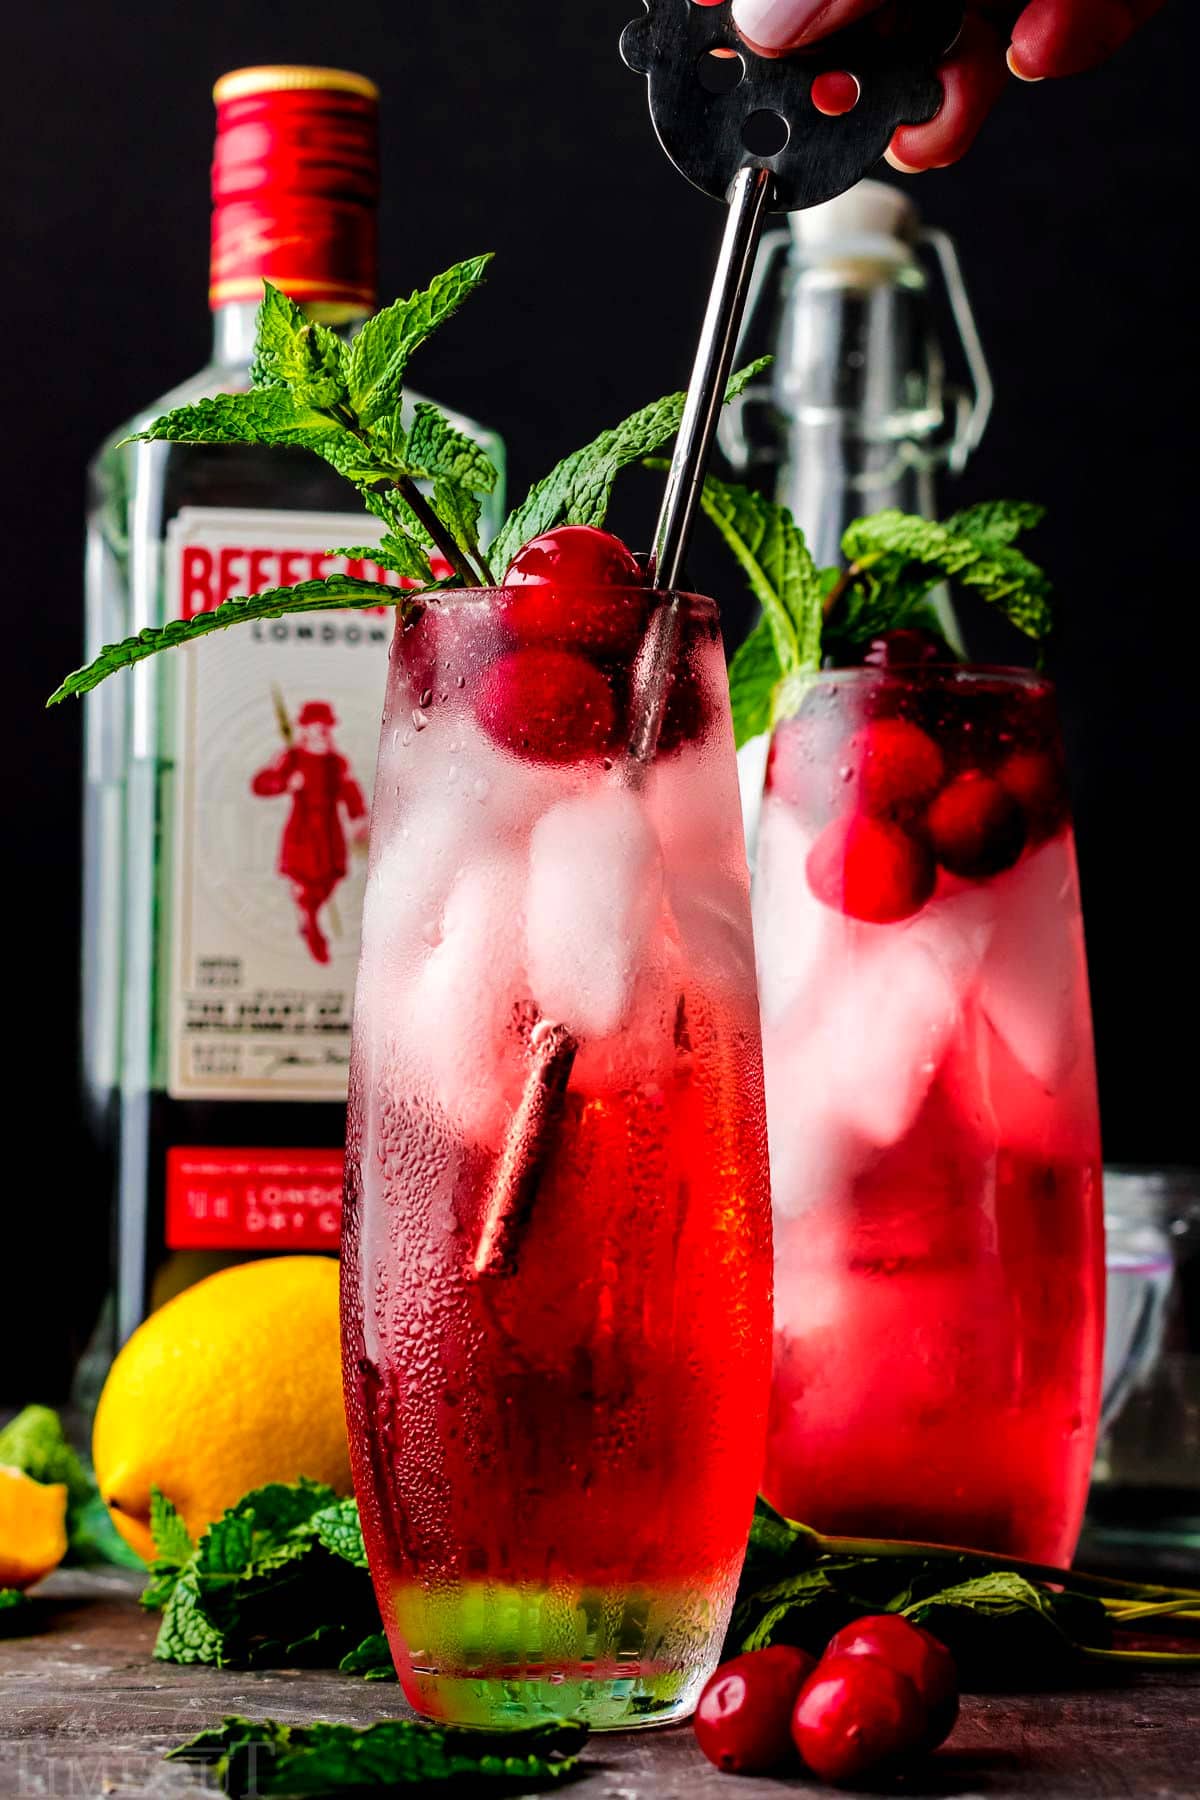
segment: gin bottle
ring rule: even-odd
[[[87,700],[83,965],[85,1086],[89,1115],[112,1174],[116,1222],[115,1337],[121,1342],[151,1307],[220,1265],[262,1254],[337,1249],[350,1019],[365,871],[364,843],[393,615],[383,609],[290,617],[215,636],[107,681]],[[249,446],[122,445],[121,440],[173,406],[248,386],[256,307],[265,277],[334,329],[351,332],[376,306],[377,90],[363,76],[329,69],[275,67],[238,70],[217,82],[211,280],[214,345],[210,364],[115,432],[90,467],[86,650],[216,605],[225,598],[345,569],[360,576],[374,565],[329,554],[337,545],[369,546],[381,532],[346,484],[311,456]],[[503,448],[493,433],[451,413],[502,468]],[[483,530],[494,530],[503,495],[494,494]]]

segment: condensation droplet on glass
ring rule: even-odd
[[[431,705],[433,698],[433,694],[432,689],[427,688],[421,692],[419,699],[419,706],[424,709]]]
[[[447,769],[446,774],[447,784],[452,785],[457,782],[459,771],[457,764],[450,764]]]
[[[456,687],[462,690],[465,686],[465,676],[461,673],[456,680]]]
[[[839,771],[839,778],[844,783],[848,783],[852,780],[854,771],[852,765],[844,765]]]
[[[476,800],[482,803],[486,800],[490,791],[491,783],[487,777],[478,776],[473,784],[472,791]]]
[[[613,767],[613,759],[607,756],[602,759],[602,766],[606,772],[611,771]]]
[[[413,710],[412,717],[413,726],[415,731],[420,732],[428,725],[429,721],[425,713],[418,708]]]
[[[401,741],[402,745],[406,747],[412,742],[412,732],[406,730],[403,734]]]

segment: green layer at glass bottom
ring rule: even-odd
[[[718,1659],[733,1588],[723,1583],[720,1591],[577,1588],[570,1585],[506,1585],[477,1581],[437,1590],[399,1584],[393,1591],[393,1645],[407,1698],[420,1712],[443,1721],[496,1728],[566,1715],[584,1720],[594,1729],[634,1729],[688,1717]]]

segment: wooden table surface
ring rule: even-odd
[[[360,1723],[406,1711],[397,1688],[321,1672],[242,1673],[155,1663],[150,1656],[158,1620],[137,1607],[138,1576],[114,1573],[59,1572],[39,1589],[39,1633],[0,1641],[0,1800],[118,1800],[137,1795],[189,1800],[214,1792],[199,1769],[162,1761],[166,1750],[230,1713],[305,1722],[320,1718]],[[1200,1795],[1200,1679],[1155,1674],[1098,1693],[966,1697],[959,1724],[946,1747],[915,1777],[890,1789],[914,1800],[1108,1800],[1197,1800]],[[722,1776],[699,1755],[688,1727],[593,1738],[586,1751],[587,1774],[562,1791],[583,1800],[765,1800],[765,1796],[825,1797],[835,1791],[798,1779],[788,1782]]]

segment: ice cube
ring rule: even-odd
[[[987,885],[997,921],[981,971],[981,1003],[986,1016],[1014,1056],[1048,1094],[1065,1083],[1085,1047],[1090,1018],[1086,984],[1086,966],[1074,852],[1069,839],[1060,837],[1046,844],[1012,870]]]
[[[475,858],[460,869],[446,901],[438,943],[425,949],[418,972],[404,997],[403,1014],[389,1021],[390,1030],[405,1042],[405,1067],[415,1085],[429,1092],[468,1140],[488,1145],[498,1144],[518,1090],[525,1051],[516,1026],[517,1013],[528,992],[524,969],[523,862],[515,853],[495,852]]]
[[[813,998],[822,967],[833,965],[841,955],[839,941],[852,924],[816,899],[808,882],[806,866],[812,840],[786,802],[768,796],[762,807],[753,902],[754,930],[764,1024],[773,1023]]]
[[[959,996],[950,972],[926,943],[890,926],[861,926],[845,945],[836,985],[821,1019],[834,1107],[870,1143],[882,1148],[898,1142],[912,1126],[948,1048],[960,1015]]]
[[[610,1036],[620,1030],[629,1016],[649,943],[662,911],[663,875],[659,841],[639,797],[628,790],[605,784],[557,804],[542,816],[532,831],[526,926],[526,960],[530,985],[540,1012],[582,1038]]]
[[[930,955],[951,983],[960,1003],[966,1000],[977,984],[984,959],[996,927],[997,910],[990,883],[960,888],[930,902],[910,921],[899,928],[909,943],[918,944]]]
[[[764,1033],[764,1067],[773,1208],[778,1219],[794,1219],[829,1201],[848,1185],[862,1160],[863,1148],[859,1134],[846,1122],[833,1097],[829,1051],[818,1019],[794,1013],[787,1024]]]

